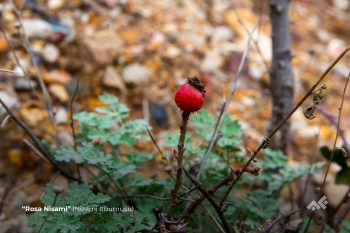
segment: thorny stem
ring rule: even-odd
[[[326,172],[324,178],[321,188],[318,192],[317,195],[317,201],[319,200],[320,194],[321,194],[325,184],[327,176],[329,171],[330,165],[333,159],[337,141],[339,134],[340,122],[342,109],[345,96],[345,94],[348,82],[350,78],[350,73],[349,73],[343,90],[341,104],[340,104],[338,117],[337,128],[336,134],[334,142],[333,147],[330,158],[328,164]],[[315,213],[315,211],[313,211],[309,218],[306,226],[304,232],[305,233],[307,230]],[[350,48],[349,46],[347,49],[348,51]]]
[[[194,185],[198,186],[198,190],[205,196],[214,208],[216,211],[222,223],[225,230],[225,232],[229,233],[233,232],[228,223],[226,218],[223,213],[223,212],[220,207],[210,195],[198,181],[183,167],[182,168],[182,169]]]
[[[349,45],[338,57],[337,59],[332,62],[332,63],[320,77],[316,82],[292,110],[270,134],[267,138],[272,138],[274,135],[282,126],[294,113],[302,104],[312,93],[314,90],[334,67],[345,55],[350,49]],[[249,159],[243,168],[242,171],[245,171],[246,169],[254,159],[256,156],[264,146],[264,143],[261,143],[258,148],[254,151]],[[244,172],[240,172],[227,191],[225,195],[220,204],[221,207],[224,202],[231,191],[234,186],[237,182],[243,173]],[[344,99],[344,94],[343,97]]]
[[[176,179],[175,182],[174,187],[171,191],[171,200],[168,207],[166,212],[166,216],[170,219],[173,211],[177,203],[178,194],[180,186],[181,186],[182,178],[182,163],[184,151],[184,143],[186,134],[186,130],[189,117],[191,112],[185,111],[183,111],[182,116],[182,122],[180,126],[180,135],[177,148],[178,146],[177,169]]]

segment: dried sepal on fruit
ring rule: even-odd
[[[175,95],[175,102],[179,108],[183,111],[190,112],[195,112],[201,109],[204,103],[205,93],[205,85],[196,77],[192,77],[194,78],[188,78],[186,83],[180,86],[176,92]]]

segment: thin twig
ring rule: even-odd
[[[312,93],[314,90],[334,67],[345,55],[350,49],[349,45],[332,63],[314,84],[310,89],[298,103],[291,111],[281,122],[270,134],[267,138],[272,138],[274,135],[282,126],[294,113],[302,104]],[[255,157],[265,145],[266,144],[262,142],[257,149],[253,152],[251,156],[243,168],[244,172],[245,170],[254,159]],[[220,207],[225,200],[234,186],[237,182],[243,173],[243,172],[241,172],[230,186],[220,204]]]
[[[7,123],[11,117],[10,115],[7,115],[2,122],[0,126],[0,128],[4,128]]]
[[[57,171],[55,175],[53,177],[49,183],[49,184],[53,184],[53,183],[56,179],[58,176],[59,175],[62,173],[59,171]],[[40,199],[41,201],[44,196],[46,192],[45,190],[44,190],[40,197]]]
[[[35,183],[35,178],[31,178],[31,179],[26,180],[21,183],[17,186],[12,189],[9,193],[8,195],[11,195],[15,193],[25,187],[34,183]]]
[[[224,216],[223,212],[220,207],[211,196],[197,180],[183,167],[182,168],[182,169],[194,185],[198,186],[198,190],[205,196],[214,208],[216,211],[222,223],[226,233],[231,233],[233,232],[227,221],[226,217]]]
[[[322,190],[325,184],[327,176],[329,171],[330,165],[332,161],[334,156],[334,152],[336,149],[336,144],[338,139],[340,127],[340,122],[343,105],[345,97],[345,94],[349,79],[350,79],[350,73],[349,73],[343,90],[341,103],[339,109],[338,119],[337,126],[336,134],[333,146],[333,148],[330,159],[328,163],[328,164],[325,176],[323,181],[321,190]]]
[[[37,155],[46,162],[51,165],[52,165],[48,159],[32,144],[26,139],[23,139],[23,142],[34,151],[35,154]]]
[[[244,51],[239,65],[238,70],[234,78],[229,96],[226,102],[225,103],[223,113],[225,113],[226,112],[230,102],[236,89],[237,83],[238,80],[242,71],[243,66],[247,56],[250,44],[253,34],[259,23],[261,18],[259,18],[255,24],[249,37],[248,40],[247,44]],[[200,180],[200,177],[203,171],[204,167],[209,155],[213,148],[216,137],[217,138],[222,122],[223,122],[224,114],[222,114],[220,118],[216,127],[216,129],[213,135],[213,139],[212,139],[204,157],[199,170],[196,177],[196,180]]]
[[[73,103],[78,90],[79,84],[79,79],[78,77],[76,86],[75,91],[71,99],[70,106],[70,114],[71,120],[70,125],[72,129],[72,134],[73,138],[74,148],[75,152],[77,150],[76,137],[74,126],[73,113]],[[81,173],[79,168],[79,164],[76,164],[76,168],[79,179],[81,179]]]
[[[333,126],[337,127],[337,123],[332,114],[323,108],[321,107],[319,107],[315,110],[319,112],[329,120]],[[347,151],[350,152],[350,148],[347,142],[346,137],[344,131],[345,130],[339,129],[339,136],[342,138],[343,142],[344,145]]]
[[[52,211],[49,211],[47,215],[45,217],[38,231],[38,233],[40,233],[44,225]],[[54,207],[56,203],[57,199],[58,193],[55,193],[55,197],[53,202],[52,207]]]
[[[79,79],[78,77],[76,86],[75,91],[71,99],[70,108],[70,113],[71,111],[70,117],[71,115],[71,120],[70,125],[72,129],[72,133],[74,145],[74,150],[78,149],[77,148],[76,142],[76,138],[74,126],[73,115],[73,103],[78,90],[79,84]]]
[[[19,22],[19,25],[21,29],[25,44],[25,48],[29,56],[34,67],[35,72],[41,89],[43,93],[45,99],[46,109],[48,113],[50,120],[55,132],[55,137],[58,144],[60,144],[60,141],[58,136],[58,132],[56,126],[53,109],[51,99],[49,95],[46,87],[40,73],[36,60],[35,60],[33,51],[32,51],[30,43],[24,27],[20,9],[17,9],[15,5],[12,0],[8,1],[10,2],[14,10],[14,12]]]
[[[12,74],[18,76],[24,77],[25,75],[22,73],[16,72],[11,70],[1,69],[0,68],[0,72],[3,72]]]
[[[229,206],[233,206],[236,210],[238,214],[240,221],[242,225],[243,230],[245,230],[244,227],[244,222],[241,214],[239,210],[236,205],[233,204],[228,202],[223,203],[227,205],[226,208],[222,207],[224,208],[222,209],[228,209]]]
[[[205,200],[205,197],[202,193],[202,195],[196,198],[194,202],[187,206],[181,215],[181,219],[188,219],[190,215],[191,214],[192,214],[197,207],[197,206],[201,204],[201,202]],[[234,178],[234,174],[232,171],[229,175],[220,180],[208,189],[207,188],[207,192],[211,195],[215,195],[213,194],[221,187],[227,184]]]
[[[168,201],[171,199],[169,198],[163,198],[151,195],[123,195],[121,196],[117,196],[112,198],[117,199],[133,198],[148,198],[157,200],[162,201]]]
[[[267,73],[269,70],[269,66],[261,51],[258,43],[258,39],[252,38],[252,41],[256,49],[256,50],[261,58],[265,66]],[[250,33],[248,29],[244,23],[241,19],[241,18],[238,11],[237,11],[236,7],[233,6],[234,11],[237,16],[237,20],[247,34],[249,35]],[[260,34],[260,30],[258,30],[258,34],[257,38],[259,38]],[[261,23],[258,24],[261,25]],[[261,11],[260,13],[262,13]]]
[[[285,217],[283,218],[289,217],[295,213],[302,210],[302,208],[299,209],[295,210],[294,210],[286,214],[282,214],[277,218],[267,227],[263,233],[269,233],[270,231],[277,222],[283,217]]]
[[[155,145],[159,152],[162,156],[162,160],[164,160],[167,165],[168,166],[172,169],[170,170],[172,171],[168,172],[171,177],[171,178],[175,180],[174,175],[173,177],[172,172],[174,172],[173,168],[170,164],[167,158],[163,153],[159,147],[157,143],[153,137],[150,131],[146,125],[146,127],[147,131],[154,145]]]
[[[12,178],[11,181],[10,185],[5,189],[3,196],[0,202],[0,215],[1,217],[2,210],[5,204],[5,201],[7,197],[8,197],[10,193],[17,181],[16,178]]]
[[[343,104],[345,98],[345,94],[348,82],[350,78],[350,73],[349,73],[343,90],[341,103],[339,109],[338,119],[337,126],[336,134],[334,142],[333,147],[330,158],[328,164],[326,172],[324,178],[321,188],[318,192],[317,195],[317,201],[319,200],[320,194],[321,194],[325,184],[329,170],[331,164],[334,156],[334,152],[336,149],[336,145],[339,134],[340,122]],[[306,233],[307,230],[315,213],[315,211],[313,211],[308,220],[307,224],[305,228],[304,233]],[[350,48],[349,46],[347,49],[348,51]]]
[[[19,66],[24,74],[24,76],[28,82],[29,86],[30,86],[31,90],[42,106],[46,106],[45,105],[33,86],[31,82],[29,82],[29,78],[27,73],[26,71],[20,62],[16,52],[13,46],[12,42],[8,37],[6,32],[2,24],[3,18],[2,14],[0,12],[0,29],[9,47],[10,51],[12,51],[13,56],[15,59],[17,66]]]
[[[28,127],[14,114],[2,100],[0,97],[0,102],[3,107],[5,108],[8,113],[14,120],[27,134],[33,141],[36,146],[43,156],[48,159],[50,163],[56,170],[61,171],[62,174],[66,177],[72,180],[76,181],[80,183],[82,183],[84,182],[80,179],[71,175],[64,170],[55,163],[51,156],[45,149],[39,141]]]
[[[161,155],[163,156],[164,154],[163,153],[157,144],[155,140],[152,135],[147,126],[146,127],[147,131],[152,141],[157,148]]]
[[[224,229],[222,227],[210,211],[210,210],[206,208],[202,203],[201,206],[203,209],[204,207],[204,209],[212,219],[221,231],[223,233],[225,233]]]
[[[311,177],[311,170],[312,166],[309,166],[308,170],[308,174],[307,175],[306,180],[303,191],[302,192],[301,199],[303,204],[305,201],[306,195],[309,184]],[[311,161],[310,165],[311,164],[313,164],[316,158],[316,156],[318,149],[318,143],[319,133],[318,133],[314,136],[316,136],[316,139],[317,143],[316,141],[314,151]]]

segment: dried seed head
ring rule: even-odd
[[[306,107],[303,112],[305,117],[310,120],[314,119],[315,117],[313,114],[313,113],[315,109],[315,103],[314,105]]]
[[[192,77],[194,78],[188,78],[187,81],[188,84],[194,87],[201,92],[202,92],[203,98],[206,91],[205,90],[205,85],[196,77]]]

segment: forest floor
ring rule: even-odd
[[[270,86],[268,68],[272,58],[271,29],[267,3],[263,1],[252,1],[234,0],[230,1],[132,0],[73,0],[28,1],[21,11],[22,23],[31,45],[32,57],[28,55],[18,26],[19,21],[10,3],[0,3],[0,9],[2,13],[1,26],[4,30],[0,35],[0,69],[11,70],[21,73],[25,70],[36,93],[32,91],[27,79],[8,72],[0,72],[0,98],[22,119],[38,138],[47,140],[51,146],[55,146],[55,130],[42,102],[46,98],[41,90],[31,58],[35,60],[51,99],[57,125],[58,136],[63,144],[73,145],[72,129],[70,125],[71,101],[78,79],[79,85],[72,112],[91,111],[102,105],[98,98],[104,91],[115,95],[130,109],[130,119],[142,118],[151,121],[152,133],[161,147],[164,142],[165,132],[178,132],[180,121],[180,112],[173,100],[175,89],[189,77],[197,76],[206,86],[206,99],[204,107],[214,115],[219,115],[220,110],[229,93],[251,30],[260,16],[261,20],[255,33],[235,93],[226,112],[234,119],[238,119],[243,128],[243,148],[255,149],[266,134],[271,112]],[[290,3],[291,32],[295,91],[293,102],[297,103],[332,62],[350,43],[350,10],[349,1],[343,0],[304,1],[296,0]],[[6,200],[3,213],[0,217],[0,225],[11,220],[21,221],[14,206],[24,199],[32,205],[38,203],[43,187],[53,176],[55,172],[37,156],[22,140],[31,140],[11,118],[4,127],[0,128],[0,198],[15,177],[15,187]],[[315,112],[316,118],[310,121],[303,116],[303,109],[313,103],[311,96],[292,117],[291,136],[288,156],[292,159],[290,163],[302,163],[309,164],[313,161],[324,161],[317,150],[321,145],[332,147],[336,133],[336,125],[330,121],[337,119],[344,85],[350,69],[350,54],[347,54],[324,80],[328,88],[323,91],[324,97]],[[349,187],[334,184],[334,175],[339,168],[332,165],[327,184],[330,205],[336,205]],[[340,127],[345,137],[338,139],[338,147],[345,142],[350,143],[350,106],[349,90],[345,96]],[[145,166],[145,173],[155,171],[163,166],[153,144],[147,144],[144,149],[155,154],[155,160]],[[57,184],[67,185],[64,177],[58,177]],[[6,113],[0,106],[0,120],[5,119]],[[3,32],[10,38],[13,48],[8,43]],[[13,1],[19,8],[21,1]],[[16,62],[14,50],[21,65]]]

